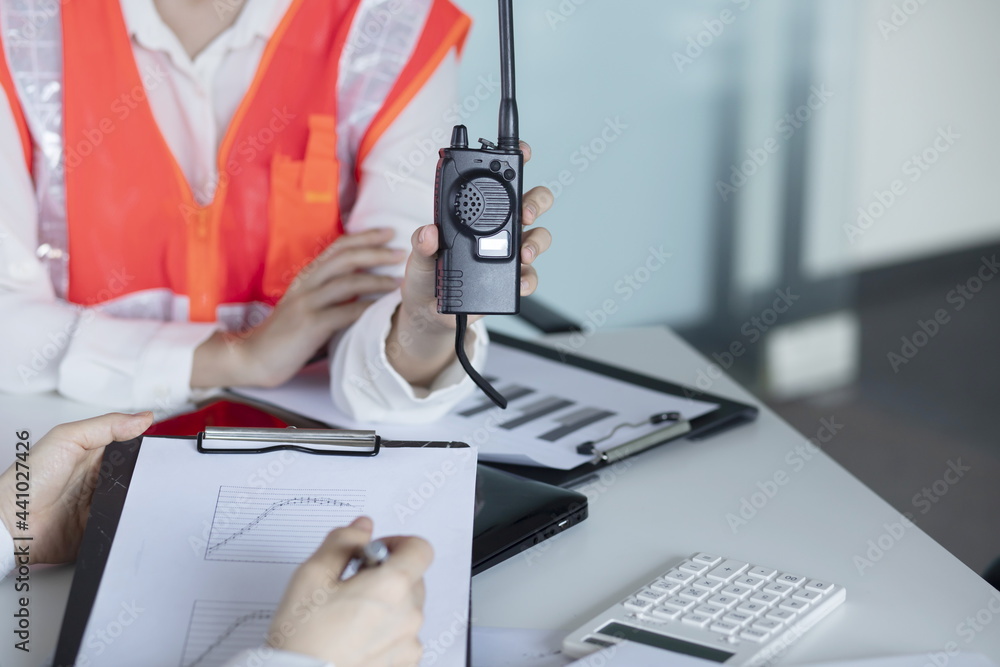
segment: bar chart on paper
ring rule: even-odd
[[[579,444],[600,439],[604,449],[638,439],[665,427],[650,420],[651,415],[675,411],[690,421],[717,409],[719,404],[667,393],[586,370],[503,345],[491,346],[484,374],[508,401],[507,410],[498,409],[489,398],[474,393],[456,406],[450,413],[432,423],[414,425],[374,424],[382,438],[425,441],[458,440],[478,447],[480,460],[514,464],[533,465],[569,470],[590,460],[592,455],[577,452]],[[373,428],[373,424],[356,421],[337,409],[329,399],[330,375],[325,365],[313,365],[279,389],[239,388],[239,393],[342,428],[357,429]]]
[[[604,448],[639,438],[664,427],[650,419],[652,415],[675,411],[690,421],[717,408],[717,404],[667,394],[499,346],[491,351],[488,378],[508,400],[508,408],[500,411],[488,397],[474,395],[459,404],[449,416],[439,422],[448,428],[453,437],[479,446],[481,459],[505,463],[537,465],[568,469],[590,460],[590,455],[578,453],[577,446],[585,442],[598,440]]]
[[[299,564],[313,553],[332,529],[349,523],[365,511],[365,491],[358,489],[285,489],[232,486],[220,486],[209,537],[205,549],[205,560]]]
[[[534,436],[547,442],[555,442],[586,427],[614,416],[614,411],[593,407],[587,407],[572,409],[577,403],[572,400],[556,396],[545,396],[536,400],[521,400],[512,410],[517,416],[498,422],[497,427],[508,431],[525,426],[537,420],[547,419],[550,428]],[[473,398],[475,404],[467,408],[459,407],[456,413],[458,417],[474,417],[492,410],[496,407],[490,398]],[[501,387],[500,392],[511,402],[538,394],[536,389],[518,384],[511,384]],[[496,382],[499,378],[493,376],[486,378],[491,382]]]

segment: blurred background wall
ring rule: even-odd
[[[535,150],[526,182],[549,185],[557,202],[545,220],[556,241],[542,261],[538,301],[593,331],[605,328],[669,325],[810,436],[823,418],[838,418],[846,427],[826,451],[980,573],[999,554],[1000,450],[991,412],[1000,390],[1000,361],[995,340],[1000,317],[1000,268],[991,261],[1000,244],[1000,213],[997,203],[1000,89],[999,3],[989,0],[671,0],[537,0],[515,3],[521,132]],[[457,112],[474,137],[495,137],[498,90],[496,3],[492,0],[458,0],[476,22],[463,59],[461,99]],[[958,457],[971,471],[932,504],[918,499]],[[524,335],[536,334],[508,317],[490,326]]]

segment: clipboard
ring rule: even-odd
[[[491,338],[497,352],[490,356],[491,363],[505,351],[507,375],[495,371],[508,386],[510,405],[521,410],[509,426],[494,422],[491,436],[485,411],[494,409],[489,400],[479,400],[475,406],[457,407],[438,422],[411,426],[381,425],[381,429],[398,437],[410,431],[432,440],[458,437],[482,447],[481,433],[484,429],[494,451],[480,453],[480,463],[538,481],[567,488],[583,484],[616,462],[685,436],[696,441],[756,419],[758,408],[726,398],[491,331]],[[308,419],[332,427],[367,428],[368,424],[351,419],[330,403],[328,370],[315,364],[278,389],[235,388],[229,394],[269,411],[280,410],[297,412],[300,419]],[[521,447],[556,445],[571,432],[580,434],[574,443],[565,442],[568,448],[594,441],[592,437],[607,434],[611,426],[636,426],[635,420],[670,415],[672,410],[681,410],[677,421],[666,426],[651,418],[635,431],[635,438],[624,443],[619,435],[614,447],[598,447],[603,452],[614,451],[615,456],[595,461],[590,451],[576,450],[585,457],[572,456],[572,465],[545,467],[544,457],[535,457],[536,465],[490,458],[513,439],[521,437],[520,427],[531,428],[536,420],[552,431],[520,441]],[[641,390],[643,411],[629,420],[609,421],[599,434],[590,424],[604,424],[617,411],[613,400],[601,405],[601,391],[615,392],[615,386]],[[588,396],[563,394],[563,388],[544,382],[548,376],[530,365],[537,358],[551,371],[560,366],[587,381]],[[567,427],[560,417],[577,410],[590,415],[576,418],[580,426]],[[524,412],[521,401],[531,401],[532,412]],[[684,404],[692,404],[692,412],[684,416]],[[565,463],[565,449],[556,457]],[[703,409],[708,403],[717,406],[709,411]],[[664,396],[662,404],[656,401],[658,393]],[[596,414],[597,418],[591,422],[585,421]],[[484,372],[490,374],[489,362]]]
[[[689,421],[682,420],[675,429],[665,429],[659,432],[660,438],[644,442],[612,460],[593,460],[568,470],[482,461],[480,465],[485,465],[550,484],[568,488],[585,484],[596,477],[604,469],[626,458],[640,455],[648,450],[679,439],[701,440],[738,426],[755,420],[759,412],[757,407],[645,375],[503,334],[490,332],[491,341],[530,353],[553,361],[570,365],[594,373],[671,395],[718,404],[718,409]],[[635,443],[626,443],[620,447],[626,448]]]
[[[127,500],[145,435],[132,440],[112,443],[105,448],[99,477],[93,495],[87,525],[82,541],[52,664],[56,667],[71,667],[78,664],[87,631]],[[388,449],[421,448],[441,449],[468,448],[465,443],[383,440],[374,432],[349,432],[314,429],[272,428],[208,427],[196,437],[199,455],[218,456],[291,450],[322,456],[375,457]],[[230,447],[235,438],[243,436],[263,446],[252,449]],[[471,622],[466,626],[466,645],[465,664],[469,663]],[[183,436],[155,436],[156,438],[189,442],[194,438]]]

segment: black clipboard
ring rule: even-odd
[[[125,504],[143,440],[142,436],[132,440],[112,443],[105,448],[97,484],[94,490],[85,532],[81,542],[79,553],[53,660],[52,667],[72,667],[76,664]],[[461,448],[469,445],[458,442],[424,442],[383,440],[372,432],[374,451],[361,453],[351,452],[310,451],[315,454],[328,455],[375,456],[385,448]],[[250,429],[259,433],[269,431],[274,434],[275,446],[263,448],[259,451],[272,451],[276,448],[304,450],[307,444],[301,440],[292,444],[280,444],[286,439],[280,436],[296,432],[295,427],[284,429]],[[206,435],[203,431],[197,436],[199,451],[208,455],[235,453],[232,449],[202,450]],[[467,626],[467,665],[471,658],[471,621]],[[154,436],[160,438],[194,440],[188,436]],[[239,453],[256,453],[251,450],[243,450]],[[246,429],[230,429],[235,432]]]
[[[677,439],[701,440],[754,420],[759,412],[757,407],[728,399],[693,388],[669,382],[575,355],[503,334],[490,332],[491,341],[498,343],[554,361],[674,396],[719,404],[717,409],[689,422],[690,428],[678,436],[666,438],[652,447],[644,448],[634,456]],[[481,461],[481,464],[547,483],[568,488],[585,484],[614,462],[607,461],[589,462],[568,470]]]

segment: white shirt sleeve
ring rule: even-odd
[[[420,423],[433,421],[441,417],[474,390],[475,386],[457,360],[444,369],[428,388],[415,388],[404,379],[389,362],[386,352],[386,343],[390,329],[392,316],[400,302],[400,292],[396,290],[376,301],[342,337],[338,344],[335,340],[331,354],[331,388],[334,405],[357,421],[376,421],[398,423]],[[473,353],[470,360],[480,371],[485,364],[488,341],[485,324],[481,320],[470,326],[469,335],[475,337]]]
[[[346,231],[352,233],[376,227],[391,227],[397,231],[391,247],[411,249],[410,238],[417,227],[433,222],[433,192],[438,149],[450,139],[451,114],[457,98],[458,63],[453,53],[445,58],[424,86],[375,144],[362,166],[357,201],[345,225]],[[336,406],[355,420],[412,423],[434,421],[472,392],[476,387],[456,360],[440,374],[428,388],[414,388],[393,368],[386,355],[386,344],[392,317],[401,299],[397,290],[376,301],[356,323],[331,343],[331,393]],[[470,360],[477,369],[484,367],[488,340],[484,322],[480,321],[471,326],[469,335],[475,337],[474,349]],[[404,265],[380,272],[402,276]]]
[[[439,149],[450,140],[452,113],[457,100],[458,64],[453,52],[444,58],[430,78],[379,138],[361,165],[358,189],[354,205],[344,220],[345,232],[355,233],[378,227],[395,229],[396,235],[389,245],[407,251],[411,249],[411,237],[416,228],[433,222],[434,181]],[[405,266],[401,264],[375,272],[401,277]]]
[[[170,408],[186,401],[191,396],[190,379],[194,350],[218,328],[213,324],[119,319],[56,298],[47,271],[32,250],[38,246],[37,232],[38,214],[33,183],[24,163],[21,142],[5,92],[0,89],[0,345],[6,362],[0,365],[0,392],[31,393],[57,389],[70,398],[120,409]]]

